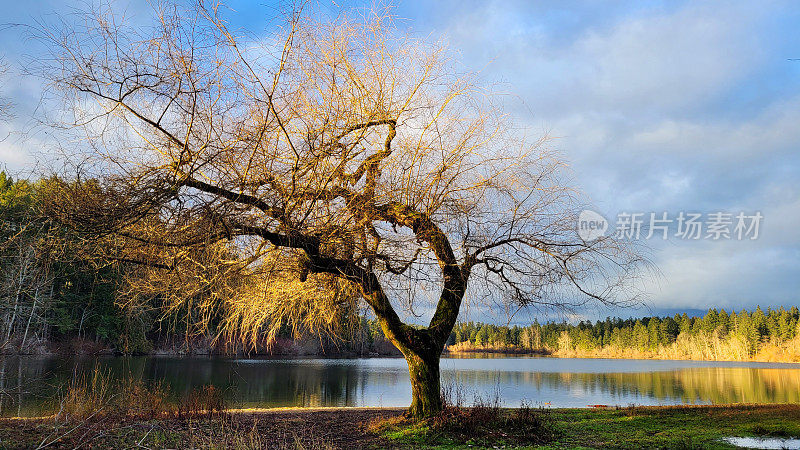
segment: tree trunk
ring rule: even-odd
[[[27,322],[20,347],[20,351],[25,351],[25,344],[29,330],[32,319],[34,315],[37,304],[38,299],[39,287],[37,287],[34,294],[34,298],[29,318]]]
[[[366,281],[362,281],[362,292],[380,321],[383,333],[403,354],[407,362],[412,389],[412,401],[407,415],[416,419],[435,416],[443,410],[440,383],[440,358],[445,344],[457,319],[461,302],[466,289],[466,281],[469,271],[462,271],[456,266],[448,266],[443,270],[445,283],[439,303],[428,328],[419,329],[402,323],[384,293],[376,276],[372,273]],[[455,259],[444,236],[443,241],[450,255],[451,259]]]
[[[442,405],[440,387],[440,372],[439,368],[440,356],[440,352],[429,352],[425,354],[410,353],[406,355],[412,388],[412,402],[408,412],[410,416],[416,418],[422,418],[434,416],[442,410]]]

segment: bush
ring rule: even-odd
[[[59,391],[56,418],[66,421],[81,420],[103,413],[111,412],[112,388],[108,374],[95,368],[89,377],[84,374],[74,378]]]
[[[148,385],[142,381],[128,377],[112,383],[110,373],[95,368],[89,375],[83,374],[75,377],[59,391],[55,408],[55,419],[63,421],[73,421],[104,417],[149,418],[165,415],[174,415],[184,418],[206,415],[210,417],[223,413],[226,407],[222,392],[213,386],[205,386],[192,390],[176,404],[169,402],[169,389],[160,383]]]
[[[445,386],[442,393],[443,410],[438,416],[418,421],[405,417],[400,417],[375,421],[368,426],[369,430],[391,440],[401,440],[416,446],[432,446],[473,445],[479,446],[526,445],[540,445],[552,442],[561,435],[549,410],[531,408],[527,403],[516,409],[502,409],[499,391],[486,398],[475,396],[472,406],[468,407],[463,406],[463,390],[453,386]]]

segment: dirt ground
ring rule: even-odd
[[[383,448],[391,445],[366,429],[373,421],[403,415],[404,409],[379,409],[344,408],[337,409],[234,411],[214,417],[144,419],[128,418],[117,419],[108,417],[74,422],[57,423],[53,418],[37,419],[0,419],[0,449],[33,448],[289,448],[297,449],[336,448],[344,449]]]

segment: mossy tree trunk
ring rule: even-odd
[[[402,322],[392,306],[375,273],[346,265],[338,271],[358,283],[366,300],[379,320],[385,336],[402,352],[408,364],[412,391],[412,402],[408,412],[410,416],[416,418],[432,417],[442,410],[439,363],[444,346],[456,322],[465,293],[472,266],[477,262],[473,256],[467,257],[460,265],[447,237],[437,225],[426,215],[415,212],[408,207],[397,203],[378,208],[381,217],[388,223],[409,227],[419,239],[428,243],[439,263],[443,278],[442,291],[431,321],[426,328],[413,327]],[[311,258],[310,270],[334,272]]]
[[[440,375],[440,358],[446,341],[453,329],[466,288],[467,271],[445,271],[445,286],[436,311],[427,328],[416,328],[401,322],[395,312],[389,306],[388,300],[380,289],[375,289],[370,301],[380,320],[384,335],[403,353],[408,365],[412,391],[412,401],[408,412],[409,416],[418,419],[434,416],[442,410]]]
[[[412,390],[412,401],[409,410],[409,415],[418,418],[431,417],[441,411],[443,406],[441,398],[440,381],[440,371],[439,364],[441,355],[437,352],[422,355],[410,354],[405,357],[408,364]]]

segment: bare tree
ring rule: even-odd
[[[48,329],[42,313],[53,298],[54,278],[52,267],[57,258],[58,249],[52,243],[59,239],[51,223],[39,214],[36,207],[39,194],[43,189],[24,180],[15,181],[0,171],[0,318],[0,352],[11,350],[11,344],[16,342],[16,351],[23,352],[28,351],[28,345],[33,337],[36,343]]]
[[[230,29],[215,9],[200,4],[190,9],[162,7],[152,28],[131,28],[112,14],[97,14],[83,26],[44,31],[55,57],[46,74],[63,93],[90,145],[85,161],[97,168],[83,175],[97,178],[103,195],[64,194],[80,207],[71,211],[76,225],[105,232],[119,251],[108,257],[144,263],[135,292],[160,292],[174,307],[190,302],[201,311],[223,310],[228,336],[273,335],[283,324],[317,330],[331,326],[334,314],[356,314],[363,301],[379,320],[384,333],[407,358],[413,389],[410,413],[420,418],[440,411],[439,358],[466,299],[517,308],[531,305],[574,306],[592,300],[611,304],[632,299],[626,284],[643,260],[610,237],[586,242],[577,235],[576,221],[582,200],[568,185],[562,163],[542,139],[532,139],[495,105],[495,98],[468,75],[462,76],[443,45],[402,34],[385,11],[369,11],[358,21],[344,16],[330,21],[292,11],[276,33],[256,40]],[[428,305],[431,319],[426,327],[403,323],[397,308],[413,312]]]

